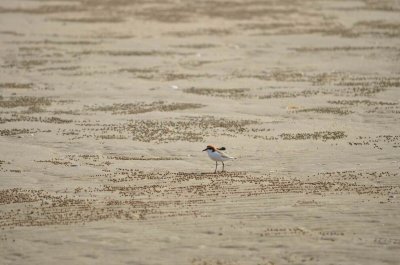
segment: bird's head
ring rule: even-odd
[[[213,152],[217,149],[217,148],[212,145],[207,145],[206,149],[202,150],[205,151],[209,150]]]

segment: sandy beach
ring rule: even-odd
[[[400,264],[400,0],[309,0],[305,1],[287,0],[186,1],[172,0],[1,0],[0,5],[0,263],[6,265],[24,264],[243,265],[320,264]],[[225,172],[214,173],[215,164],[202,150],[209,144],[226,147],[226,152],[237,159],[225,163]]]

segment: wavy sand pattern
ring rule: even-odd
[[[2,0],[0,6],[0,264],[190,264],[194,265],[351,264],[398,264],[400,248],[400,129],[400,2],[396,0],[325,1],[265,0],[202,1],[60,0]],[[225,163],[226,172],[213,173],[214,165],[201,150],[209,143],[224,146],[237,160]]]

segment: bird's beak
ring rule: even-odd
[[[206,151],[207,149],[207,148],[203,150],[201,151]]]

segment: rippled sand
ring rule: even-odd
[[[256,0],[218,1],[43,0],[21,1],[2,0],[0,4],[0,257],[2,264],[183,264],[199,265],[258,264],[398,264],[400,247],[400,129],[400,15],[400,2],[395,0],[332,1]],[[226,172],[213,173],[215,164],[202,151],[208,143],[223,146],[236,160],[225,163]]]

